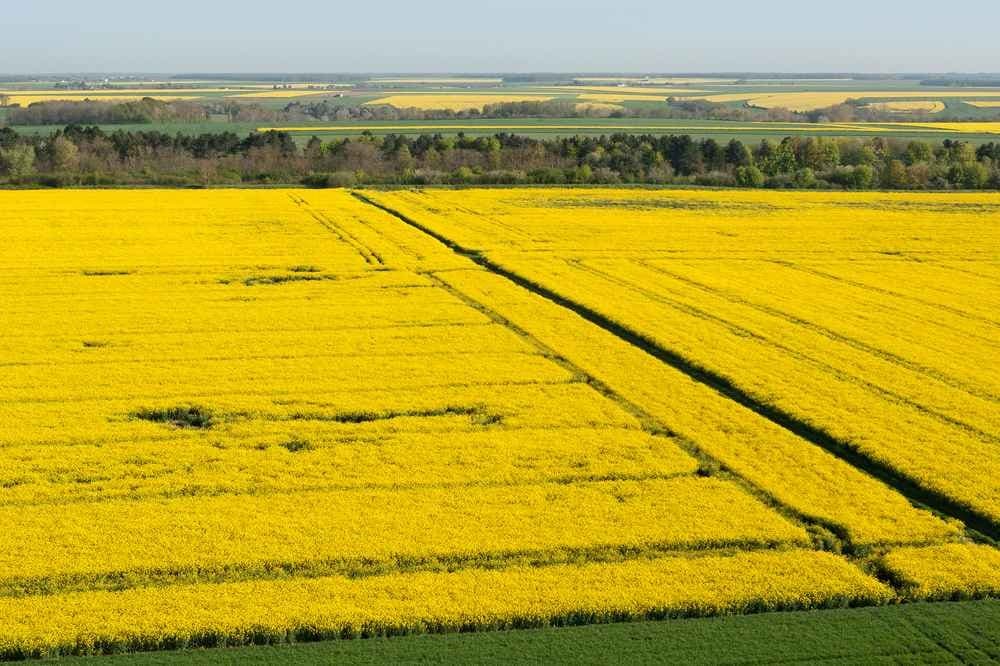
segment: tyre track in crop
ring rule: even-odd
[[[769,259],[769,261],[783,267],[815,275],[831,281],[846,284],[866,291],[870,291],[921,304],[926,307],[935,308],[949,313],[959,317],[996,327],[1000,327],[1000,322],[984,317],[947,305],[927,300],[914,296],[837,275],[812,267],[785,260]]]
[[[505,326],[585,383],[638,419],[644,430],[651,435],[662,437],[680,447],[699,462],[699,474],[712,475],[729,480],[776,512],[811,532],[817,529],[822,533],[833,534],[846,541],[841,528],[837,525],[808,515],[784,503],[771,493],[731,470],[721,461],[704,451],[696,442],[668,428],[641,406],[618,394],[614,389],[575,364],[494,309],[453,287],[438,277],[435,272],[421,273],[439,284],[465,303],[481,312],[497,324]],[[477,252],[467,250],[443,236],[358,192],[352,192],[356,198],[389,214],[438,241],[457,254],[467,258],[474,263],[521,286],[521,278],[497,266],[495,271],[483,264],[494,264]]]
[[[954,418],[902,395],[831,365],[821,359],[813,357],[789,347],[766,336],[746,328],[735,322],[702,309],[688,305],[647,289],[627,279],[618,277],[588,265],[579,260],[572,260],[567,262],[570,266],[593,275],[618,286],[636,292],[653,301],[682,312],[687,315],[718,324],[726,328],[739,337],[753,339],[788,356],[829,374],[842,381],[859,386],[890,401],[905,405],[946,425],[964,430],[980,439],[996,444],[1000,444],[1000,438],[984,431],[973,425]],[[753,305],[743,301],[731,301],[743,305]]]
[[[353,484],[337,483],[323,483],[305,484],[292,488],[283,487],[211,488],[207,487],[194,489],[189,487],[162,490],[138,491],[116,494],[53,497],[8,501],[0,501],[0,508],[21,507],[85,505],[102,504],[108,502],[132,502],[138,504],[150,501],[178,499],[232,497],[291,496],[322,492],[333,493],[337,492],[352,493],[360,491],[416,491],[539,487],[616,482],[639,482],[664,481],[690,476],[690,472],[656,473],[614,473],[605,474],[563,474],[520,480],[478,478],[474,480],[464,481],[414,483],[401,483],[397,481],[369,482]],[[173,472],[152,476],[146,478],[167,478],[180,474]],[[420,434],[457,432],[447,430],[437,431],[420,431]],[[513,430],[537,431],[539,428],[522,428]],[[64,484],[68,486],[76,482],[71,481]]]
[[[362,242],[341,226],[319,211],[314,208],[304,199],[293,194],[289,194],[289,198],[322,226],[334,234],[337,238],[357,251],[368,265],[384,266],[384,262],[381,256]]]
[[[715,288],[643,260],[636,260],[637,264],[652,271],[679,281],[701,291],[735,304],[745,306],[762,313],[801,327],[840,343],[915,373],[925,375],[930,378],[981,399],[1000,404],[1000,398],[978,387],[968,386],[960,380],[935,369],[910,360],[891,352],[869,344],[783,310],[759,303]],[[951,418],[940,414],[946,421]],[[640,288],[637,284],[634,288]]]
[[[406,215],[359,192],[351,192],[357,199],[394,216],[402,222],[432,237],[457,254],[465,257],[482,268],[532,293],[572,312],[578,316],[731,400],[790,432],[804,441],[823,449],[859,470],[889,486],[917,505],[924,506],[939,514],[961,521],[969,528],[992,540],[1000,540],[1000,526],[989,517],[942,494],[923,487],[883,463],[863,455],[848,444],[792,414],[760,401],[723,376],[688,359],[682,355],[651,340],[641,333],[603,314],[552,290],[491,260],[478,250],[467,248]],[[757,493],[768,494],[757,487]],[[815,525],[819,521],[807,521]],[[788,506],[787,510],[797,514]]]

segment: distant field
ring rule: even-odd
[[[399,84],[449,86],[471,84],[500,84],[504,80],[500,78],[468,77],[413,77],[389,78],[375,77],[368,81],[373,84]]]
[[[918,98],[932,101],[955,98],[968,99],[978,97],[1000,97],[1000,91],[976,91],[972,90],[960,91],[901,91],[882,90],[878,91],[860,91],[810,91],[771,93],[763,95],[751,93],[726,93],[715,95],[691,96],[710,101],[723,102],[743,101],[750,105],[765,108],[786,108],[797,111],[808,111],[843,103],[849,99],[870,100]]]
[[[494,94],[427,93],[416,93],[412,94],[397,94],[372,100],[367,104],[380,104],[403,108],[436,109],[447,109],[457,111],[472,109],[479,109],[488,104],[495,104],[515,102],[543,102],[552,100],[551,96],[528,94],[523,95],[498,93]]]
[[[871,103],[869,106],[876,109],[882,110],[902,112],[921,111],[931,113],[941,112],[947,107],[942,101],[934,101],[922,100],[920,101],[905,101],[879,102]]]
[[[662,134],[682,134],[725,141],[734,138],[753,143],[766,139],[779,140],[786,136],[806,136],[813,135],[851,137],[891,136],[901,140],[939,141],[948,138],[958,138],[976,144],[1000,141],[1000,123],[907,124],[903,123],[863,124],[755,123],[698,120],[690,121],[607,118],[573,118],[569,119],[474,119],[431,121],[381,121],[301,124],[293,126],[270,126],[257,123],[232,123],[220,120],[192,123],[126,124],[100,125],[106,131],[159,131],[189,135],[228,131],[244,136],[254,131],[274,129],[292,132],[297,141],[304,143],[313,135],[326,139],[347,136],[356,136],[366,132],[376,135],[398,134],[412,135],[441,133],[448,135],[462,133],[472,136],[482,136],[505,132],[538,137],[611,134],[617,132]],[[56,128],[49,126],[17,126],[16,131],[27,134],[49,134]]]
[[[530,83],[513,83],[490,77],[375,77],[352,83],[293,82],[276,85],[260,82],[180,81],[170,86],[150,83],[84,91],[46,89],[41,85],[21,84],[17,86],[0,84],[0,94],[10,95],[10,103],[29,104],[33,101],[115,97],[128,98],[146,95],[163,99],[182,97],[229,97],[279,101],[344,95],[360,104],[374,101],[402,108],[443,109],[461,110],[480,107],[489,102],[552,98],[568,101],[591,101],[639,106],[665,102],[667,97],[708,100],[737,106],[748,105],[767,108],[782,107],[805,111],[855,99],[870,103],[893,103],[897,112],[938,110],[947,102],[947,112],[956,118],[974,119],[991,106],[981,104],[1000,95],[1000,89],[978,88],[937,88],[895,79],[857,81],[841,79],[821,80],[729,80],[700,77],[605,78],[579,77],[574,85],[550,85]]]
[[[306,137],[314,135],[325,137],[357,135],[365,131],[378,135],[393,134],[464,133],[470,135],[485,135],[506,132],[535,136],[597,135],[621,132],[660,134],[683,134],[721,140],[736,138],[750,142],[757,142],[765,138],[775,140],[786,136],[813,135],[852,137],[891,136],[896,139],[938,141],[960,135],[962,140],[979,143],[999,140],[1000,123],[955,123],[951,124],[913,123],[826,123],[822,124],[667,120],[604,118],[578,119],[521,119],[434,121],[408,121],[321,123],[309,125],[270,127],[262,126],[258,129],[278,129]]]

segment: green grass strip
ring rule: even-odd
[[[532,663],[561,664],[698,664],[814,662],[827,659],[838,663],[989,663],[1000,660],[1000,600],[972,602],[921,604],[854,609],[773,613],[759,615],[479,633],[411,636],[383,639],[351,640],[240,648],[151,653],[71,659],[74,663],[93,662],[128,665],[193,664],[281,664],[464,663],[489,664]]]

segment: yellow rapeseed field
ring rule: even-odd
[[[445,109],[457,111],[472,109],[480,109],[489,104],[496,104],[518,102],[543,102],[552,100],[552,96],[541,94],[512,94],[504,93],[490,94],[486,93],[478,94],[450,93],[400,93],[376,99],[365,103],[371,105],[388,105],[398,108]]]
[[[911,112],[916,111],[932,113],[943,111],[946,105],[943,102],[934,100],[923,100],[921,101],[901,101],[881,102],[871,103],[869,106],[877,110],[891,111],[896,112]]]
[[[746,101],[750,105],[765,108],[786,108],[791,110],[804,112],[844,103],[851,99],[863,100],[870,99],[893,99],[906,100],[910,98],[925,100],[936,100],[975,97],[1000,97],[1000,91],[977,91],[973,93],[956,91],[886,91],[850,90],[848,91],[808,91],[762,94],[758,91],[701,95],[689,95],[695,98],[718,102]],[[676,96],[688,96],[680,92]]]
[[[107,95],[87,93],[83,94],[66,94],[60,93],[27,95],[15,93],[11,94],[1,93],[9,106],[18,105],[25,107],[35,103],[50,102],[68,102],[97,101],[121,103],[138,101],[148,97],[164,102],[197,99],[199,95],[185,94],[177,94],[170,90],[167,94],[153,93],[139,95],[121,94]]]
[[[642,96],[655,95],[657,99],[662,99],[668,96],[689,94],[704,93],[704,90],[683,87],[635,86],[617,85],[613,86],[575,85],[576,86],[553,86],[551,90],[562,92],[607,93],[615,95],[638,95]]]
[[[998,196],[990,194],[858,194],[558,188],[406,191],[275,190],[0,191],[0,369],[0,658],[161,648],[829,607],[995,594],[995,548],[970,543],[1000,524],[996,351]]]
[[[299,88],[293,88],[291,89],[270,89],[251,92],[242,92],[237,94],[229,95],[229,97],[238,98],[277,99],[295,98],[322,95],[332,95],[337,94],[341,91],[335,90],[314,90]]]
[[[945,544],[919,548],[910,547],[893,550],[882,558],[881,565],[904,587],[911,598],[926,600],[940,599],[994,597],[1000,594],[1000,550],[986,545],[972,544]]]
[[[928,128],[965,133],[977,133],[1000,134],[1000,122],[945,122],[941,123],[899,123],[899,125],[903,125],[911,127]]]
[[[497,84],[502,83],[503,78],[475,77],[409,77],[395,78],[378,77],[368,80],[372,83],[379,84],[428,84],[451,85],[474,84]]]
[[[846,562],[828,553],[795,550],[698,557],[677,557],[606,564],[562,565],[540,567],[514,566],[501,571],[468,569],[451,572],[394,573],[362,578],[329,577],[151,587],[120,592],[85,592],[0,600],[0,656],[12,658],[205,645],[235,645],[249,640],[279,642],[297,638],[308,639],[541,626],[587,618],[595,622],[652,617],[699,615],[842,605],[846,602],[877,604],[891,599],[891,590]]]
[[[1000,466],[1000,423],[995,406],[1000,392],[995,326],[996,288],[988,273],[997,256],[987,248],[1000,247],[1000,198],[995,194],[854,194],[601,190],[507,190],[424,194],[388,193],[375,198],[467,248],[482,251],[504,268],[595,311],[731,385],[762,408],[775,409],[825,433],[845,447],[996,524],[1000,524],[1000,483],[994,471]],[[855,264],[901,273],[893,285],[876,285],[850,274]],[[950,293],[932,293],[909,287],[911,274],[916,281],[938,281]],[[962,268],[938,263],[960,261]]]

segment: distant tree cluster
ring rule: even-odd
[[[936,144],[880,138],[871,139],[794,137],[748,145],[736,139],[726,142],[680,135],[663,136],[624,134],[540,139],[511,134],[475,137],[434,135],[341,138],[325,142],[314,136],[302,147],[287,132],[254,133],[243,139],[231,132],[194,135],[104,130],[72,125],[46,136],[22,136],[10,128],[0,129],[0,182],[14,185],[85,186],[144,184],[202,186],[229,184],[306,184],[314,186],[457,184],[686,184],[726,187],[881,189],[1000,189],[1000,142],[975,147],[967,142],[948,140]]]
[[[186,101],[162,102],[152,98],[144,98],[136,101],[118,102],[84,100],[76,101],[53,101],[33,103],[28,106],[11,108],[7,113],[7,123],[15,126],[38,125],[99,124],[148,124],[160,122],[203,122],[209,118],[210,109],[204,105]]]

